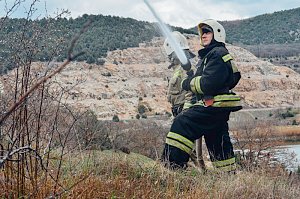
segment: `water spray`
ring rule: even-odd
[[[149,0],[144,0],[145,3],[154,16],[158,22],[160,28],[164,36],[164,37],[168,39],[170,44],[176,55],[185,69],[185,67],[189,70],[190,66],[190,63],[186,56],[184,52],[181,48],[179,44],[177,43],[172,35],[170,30],[161,19],[155,11],[148,1]]]

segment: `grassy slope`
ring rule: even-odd
[[[286,176],[280,169],[271,172],[263,169],[258,169],[252,172],[242,171],[235,175],[222,174],[213,172],[204,174],[193,168],[183,171],[170,171],[162,167],[159,163],[139,154],[131,153],[128,155],[121,152],[104,151],[104,152],[94,151],[88,154],[74,155],[70,156],[69,163],[64,165],[64,178],[61,182],[68,191],[58,190],[61,194],[62,198],[158,198],[256,198],[300,198],[300,188],[297,184],[297,179]],[[43,190],[44,193],[48,192],[50,190]],[[46,195],[40,195],[42,198]]]

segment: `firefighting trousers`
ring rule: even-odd
[[[215,168],[221,168],[226,171],[230,171],[235,169],[235,161],[233,149],[228,130],[229,111],[225,111],[219,108],[211,107],[195,106],[184,111],[175,118],[166,139],[166,142],[161,159],[164,163],[173,168],[184,168],[194,147],[194,141],[203,135],[209,152],[210,158]]]

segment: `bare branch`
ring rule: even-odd
[[[29,146],[23,146],[25,147],[21,147],[17,149],[13,150],[5,155],[1,160],[0,158],[0,168],[2,168],[2,167],[8,159],[10,159],[14,154],[19,153],[25,153],[31,151],[36,151]]]
[[[5,0],[5,9],[4,9],[6,13],[7,14],[3,17],[2,18],[0,22],[0,29],[1,29],[4,22],[11,14],[17,10],[21,3],[25,1],[26,0],[15,0],[13,4],[10,8],[8,8],[7,3],[7,1]]]

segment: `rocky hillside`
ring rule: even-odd
[[[148,116],[165,114],[170,111],[170,106],[166,98],[166,90],[171,71],[167,69],[168,63],[162,47],[163,42],[163,38],[155,38],[150,42],[141,44],[136,48],[131,48],[109,52],[104,65],[102,66],[77,62],[72,63],[66,67],[62,73],[55,77],[52,81],[58,82],[60,86],[65,87],[68,92],[64,97],[65,101],[76,108],[93,110],[97,115],[99,119],[107,119],[111,120],[114,115],[118,115],[119,119],[126,119],[135,118],[138,113],[144,113]],[[233,56],[238,67],[242,73],[242,79],[239,84],[234,91],[243,97],[244,108],[277,107],[300,106],[300,75],[287,67],[277,66],[265,61],[261,61],[248,51],[239,47],[228,45],[227,47]],[[198,40],[197,36],[188,35],[190,45],[193,51],[197,51]]]

